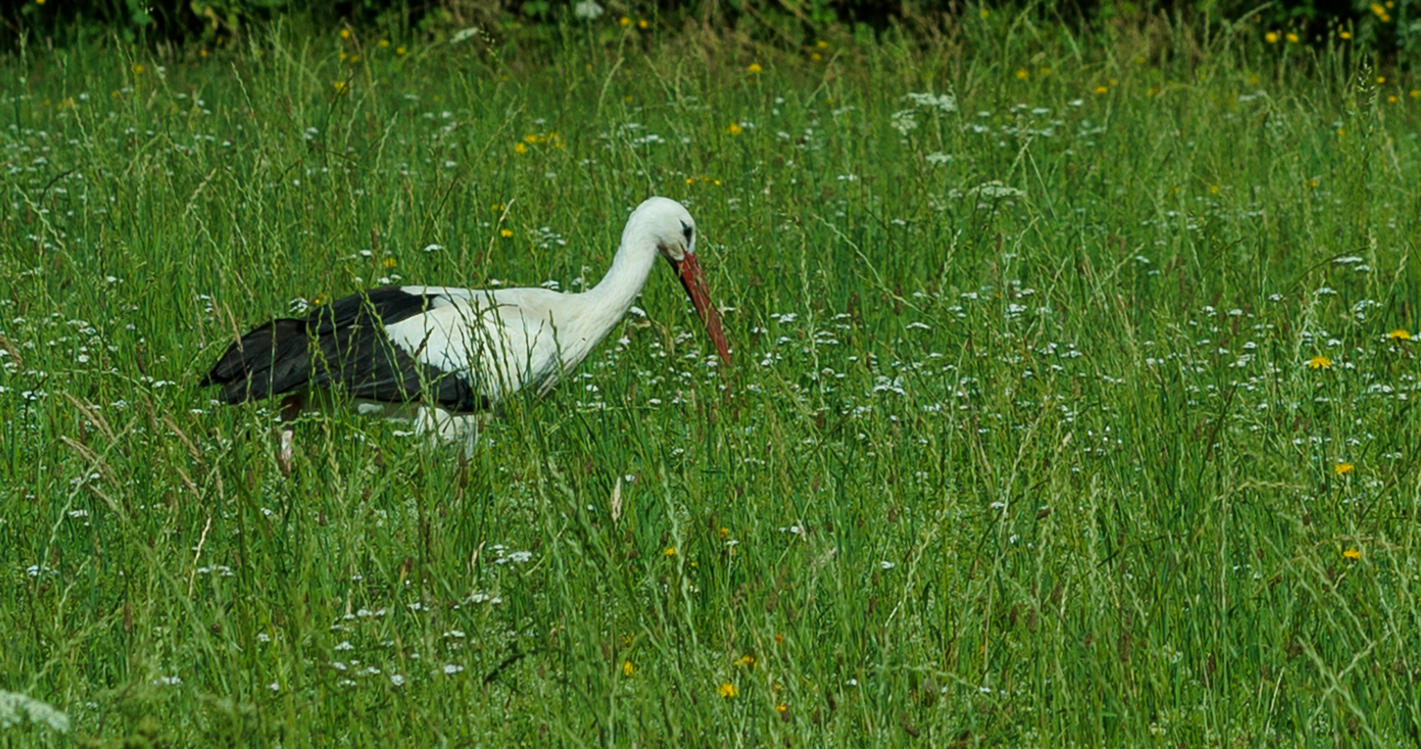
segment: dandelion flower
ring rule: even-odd
[[[1290,32],[1286,34],[1286,40],[1290,43],[1299,43],[1299,37],[1295,32]]]
[[[522,155],[526,154],[528,150],[525,144],[521,142],[515,144],[514,149],[515,154]]]
[[[1361,559],[1362,555],[1359,549],[1354,547],[1350,547],[1342,552],[1342,556],[1348,560],[1357,561]]]
[[[145,67],[141,64],[135,64],[133,67],[133,72],[136,74],[143,74],[145,71]]]
[[[1387,80],[1385,76],[1378,76],[1376,80],[1377,84],[1385,84]]]
[[[1354,464],[1347,462],[1339,462],[1334,467],[1335,473],[1340,476],[1347,475],[1355,470]]]
[[[781,703],[776,705],[776,711],[782,714],[788,710],[788,705]]]
[[[624,27],[631,25],[631,19],[626,16],[622,16],[619,20],[619,24]]]
[[[1317,355],[1308,360],[1307,365],[1310,369],[1317,370],[1323,369],[1331,367],[1333,363],[1331,359],[1324,355]]]
[[[718,692],[721,697],[725,699],[733,699],[738,695],[738,691],[735,685],[729,682],[724,682],[719,687]]]
[[[499,233],[502,238],[511,238],[513,235],[513,230],[505,228],[501,229]]]
[[[342,39],[349,39],[351,35],[350,29],[341,29],[339,33]]]
[[[667,547],[663,553],[665,557],[669,558],[675,556],[676,552],[675,547]]]
[[[394,257],[386,257],[383,261],[384,267],[388,268],[392,268],[396,267],[397,263],[397,259]]]
[[[348,90],[348,84],[344,81],[336,81],[332,84],[336,94],[345,94]]]
[[[1391,331],[1387,334],[1388,339],[1393,340],[1399,340],[1403,341],[1410,340],[1411,334],[1406,329],[1398,328]]]
[[[630,660],[626,660],[622,665],[622,672],[624,676],[629,677],[635,673],[636,667]]]
[[[1029,74],[1025,69],[1018,69],[1015,74],[1016,78],[1020,80],[1024,80],[1028,78]]]
[[[1349,40],[1352,38],[1352,34],[1348,31],[1340,31],[1339,36],[1344,40]]]
[[[1265,34],[1265,39],[1268,43],[1273,44],[1277,43],[1280,39],[1280,35],[1276,32],[1270,31]]]
[[[638,19],[637,24],[638,28],[644,30],[649,27],[649,22],[645,19]]]
[[[758,73],[762,72],[762,68],[760,64],[756,63],[752,63],[748,66],[747,71],[751,73]]]
[[[390,46],[390,42],[386,39],[382,39],[378,41],[378,46],[382,48],[386,48]]]
[[[747,668],[753,668],[756,662],[755,656],[747,654],[738,659],[736,663],[738,667]]]
[[[401,56],[406,53],[406,48],[402,46],[395,49],[396,54]]]
[[[727,128],[727,133],[733,136],[737,136],[743,133],[743,127],[737,122],[732,122]]]
[[[1095,87],[1095,93],[1099,95],[1108,93],[1109,90],[1107,86],[1102,85]]]

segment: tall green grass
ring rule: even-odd
[[[1252,31],[1160,29],[1108,39],[1076,38],[1022,19],[976,18],[929,46],[832,38],[800,50],[754,48],[723,37],[630,28],[605,38],[576,28],[546,56],[480,47],[274,33],[249,47],[163,60],[101,46],[10,58],[0,132],[0,477],[0,686],[67,711],[73,738],[27,722],[0,729],[7,744],[354,745],[1406,745],[1417,737],[1418,507],[1417,329],[1418,94],[1345,50],[1263,44]],[[384,422],[337,414],[303,423],[294,472],[286,478],[273,460],[271,407],[217,407],[195,382],[238,331],[295,308],[382,283],[581,286],[607,268],[629,208],[653,193],[684,201],[702,229],[701,255],[733,343],[735,367],[719,368],[676,284],[658,270],[630,319],[549,399],[509,404],[466,465]]]

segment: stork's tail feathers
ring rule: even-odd
[[[303,389],[309,384],[311,370],[307,321],[298,319],[276,319],[249,332],[230,346],[200,383],[203,387],[216,385],[222,387],[218,398],[228,405],[251,400],[260,400],[271,396]]]

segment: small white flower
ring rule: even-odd
[[[605,13],[604,8],[594,0],[581,0],[573,6],[574,15],[577,19],[587,21],[595,20]]]

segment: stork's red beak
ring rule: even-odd
[[[720,359],[726,366],[730,366],[730,356],[718,312],[711,303],[707,286],[695,254],[687,252],[679,263],[675,263],[682,283],[718,352]]]

